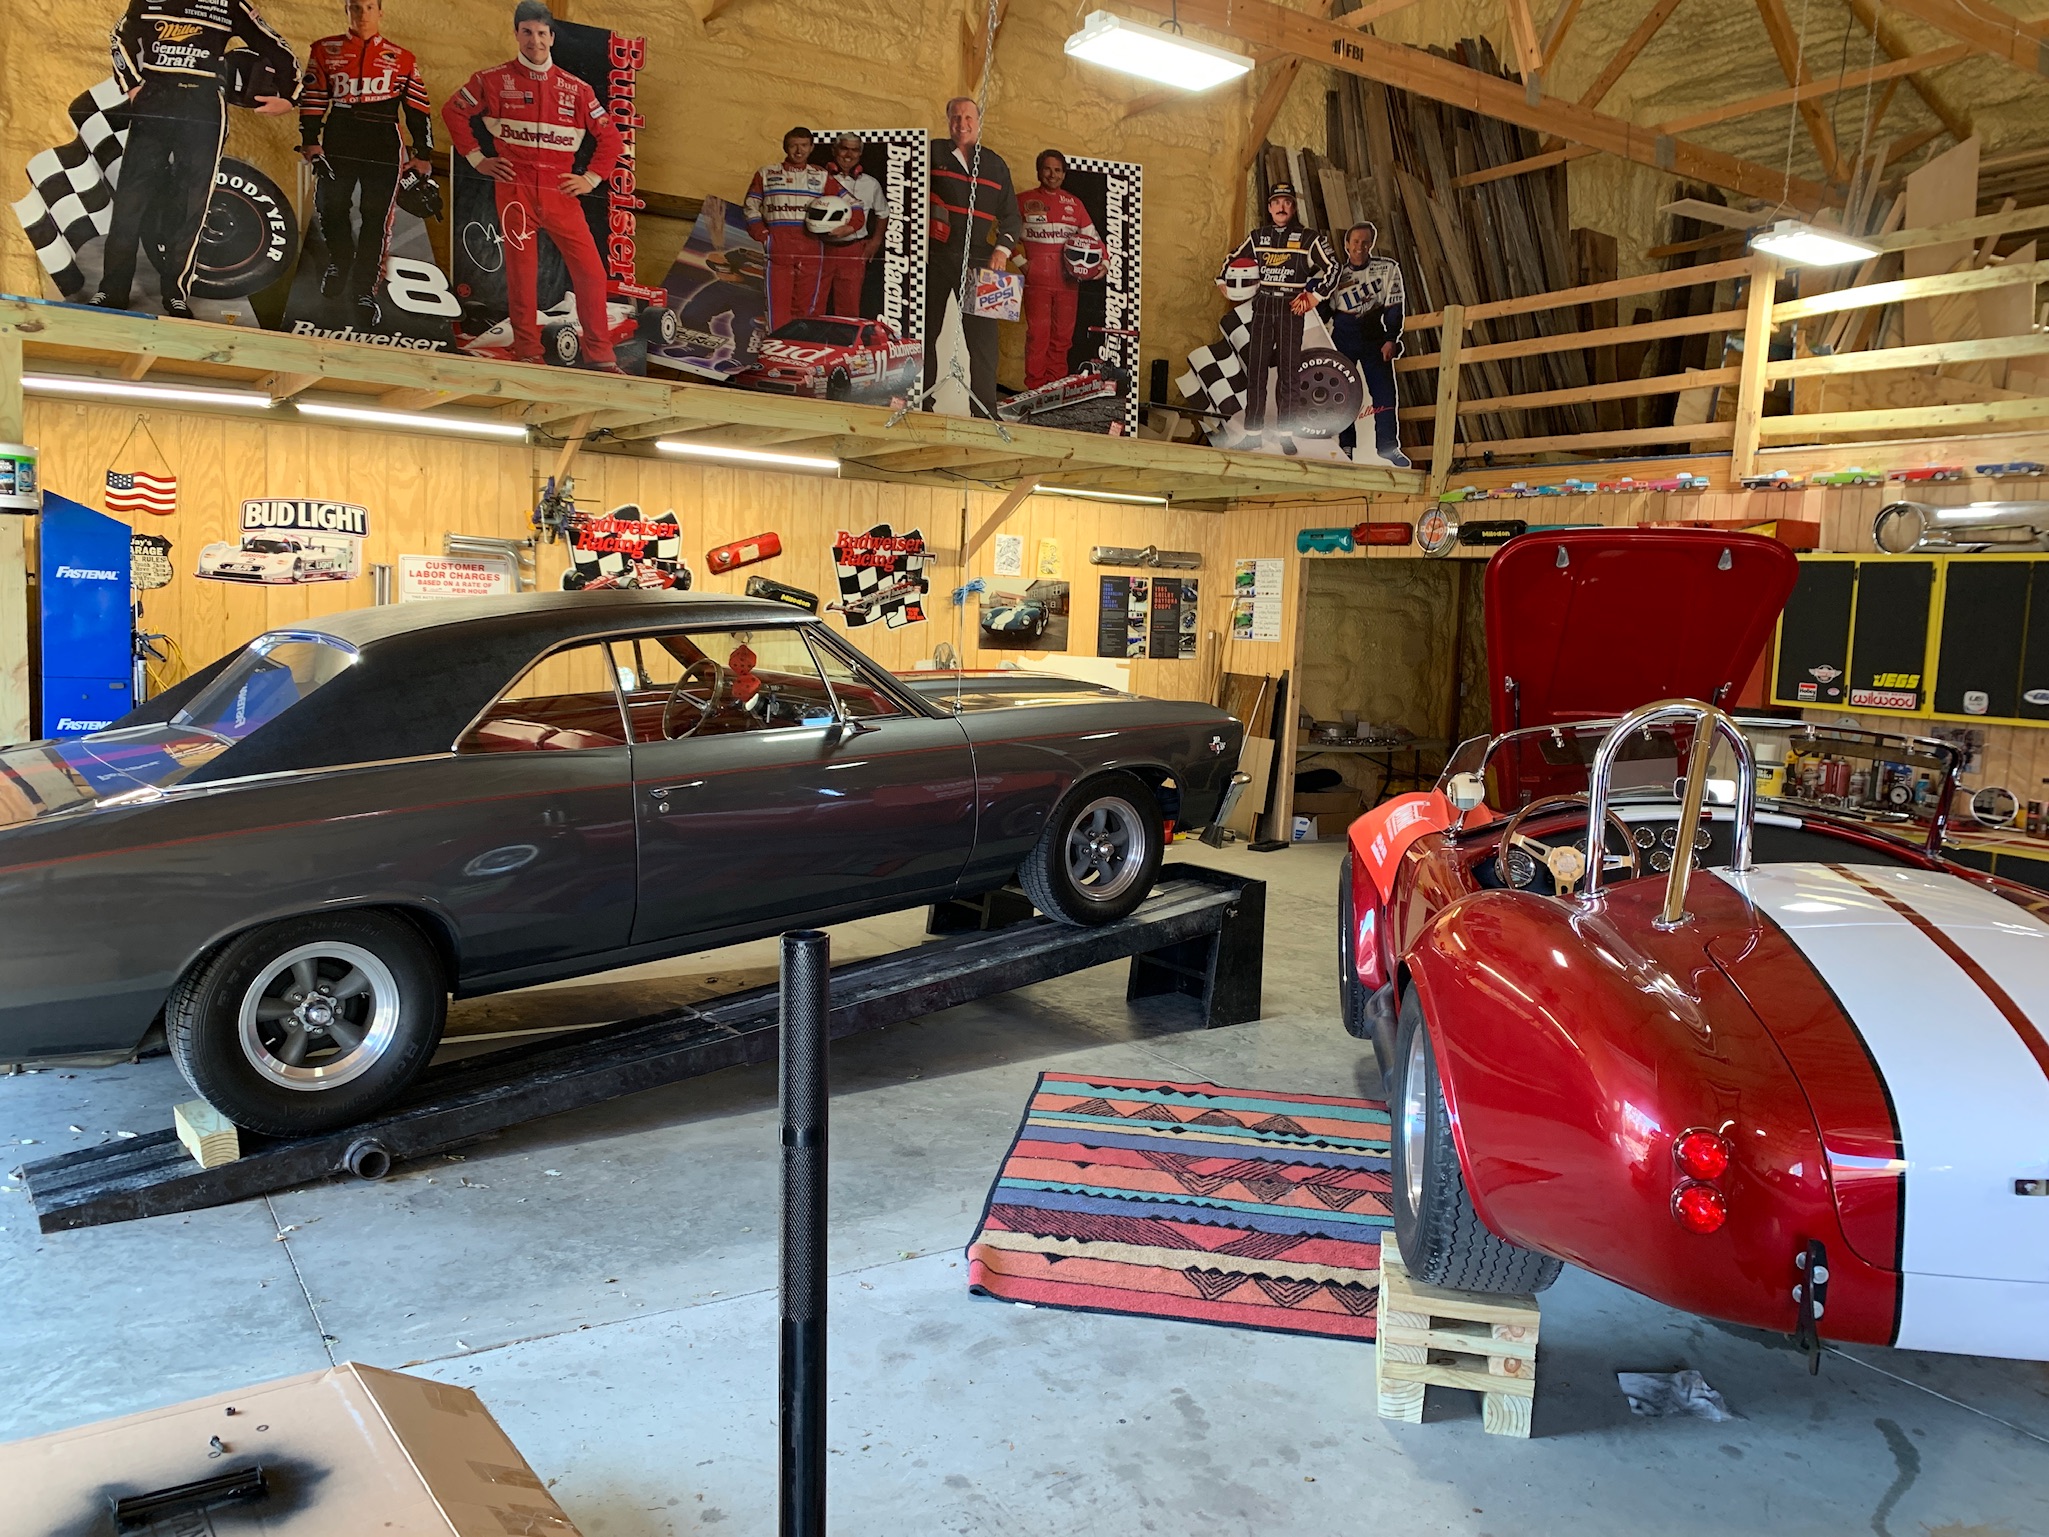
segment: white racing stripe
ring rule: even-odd
[[[2023,1035],[2027,1022],[2049,1022],[2049,927],[2021,909],[1953,875],[1913,869],[1784,864],[1738,875],[1716,870],[1784,929],[1841,1002],[1879,1067],[1895,1107],[1906,1160],[1900,1346],[2049,1359],[2049,1198],[2016,1196],[2015,1180],[2049,1178],[2049,1075]],[[1998,993],[2024,1017],[2018,1029]]]

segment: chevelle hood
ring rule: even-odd
[[[1762,536],[1706,530],[1583,529],[1524,535],[1507,544],[1489,561],[1484,598],[1493,731],[1604,717],[1662,698],[1682,697],[1722,703],[1745,681],[1767,642],[1797,576],[1797,560],[1788,548]]]
[[[2027,911],[1951,874],[1913,869],[1785,863],[1742,874],[1712,873],[1747,897],[1760,921],[1752,934],[1719,936],[1708,948],[1716,963],[1743,993],[1793,1066],[1813,1107],[1844,1232],[1862,1259],[1909,1274],[2037,1284],[2049,1306],[2049,1200],[2020,1193],[2049,1172],[2049,925]],[[1917,1294],[1910,1286],[1899,1333],[1903,1345],[1934,1321],[1912,1319]]]
[[[169,787],[233,744],[209,733],[163,725],[145,725],[104,731],[76,740],[34,742],[0,750],[0,829],[91,806],[125,795]]]
[[[928,670],[897,673],[898,679],[922,697],[944,709],[966,712],[1019,707],[1114,702],[1128,700],[1133,696],[1102,685],[1051,674],[1007,670],[978,672]]]

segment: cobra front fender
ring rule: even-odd
[[[1739,904],[1723,915],[1716,881],[1696,883],[1696,918],[1669,934],[1651,927],[1662,882],[1625,883],[1592,911],[1573,901],[1505,890],[1476,892],[1436,914],[1405,960],[1429,1027],[1468,1191],[1484,1223],[1502,1238],[1562,1258],[1670,1305],[1756,1327],[1790,1331],[1795,1323],[1792,1258],[1810,1238],[1825,1241],[1839,1282],[1828,1311],[1831,1336],[1885,1342],[1891,1335],[1894,1286],[1887,1271],[1866,1274],[1841,1240],[1818,1136],[1798,1082],[1758,1018],[1704,952],[1705,939],[1749,920]],[[1729,1220],[1713,1235],[1690,1232],[1674,1218],[1673,1195],[1684,1179],[1671,1151],[1676,1138],[1694,1127],[1719,1131],[1734,1145],[1734,1161],[1720,1180]]]

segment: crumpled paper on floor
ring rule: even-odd
[[[1720,1395],[1697,1371],[1687,1370],[1666,1374],[1617,1372],[1617,1381],[1635,1415],[1643,1417],[1691,1416],[1718,1422],[1736,1419]]]

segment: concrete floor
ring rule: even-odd
[[[1326,1093],[1375,1093],[1371,1055],[1336,1026],[1330,939],[1338,848],[1328,845],[1263,856],[1186,846],[1178,857],[1239,865],[1271,882],[1265,1020],[1203,1033],[1183,999],[1126,1005],[1120,965],[840,1043],[833,1052],[833,1508],[836,1533],[1400,1532],[1638,1534],[1752,1531],[1970,1537],[2049,1532],[2049,1366],[1871,1350],[1830,1358],[1818,1380],[1782,1345],[1701,1322],[1571,1270],[1548,1295],[1534,1441],[1483,1437],[1472,1397],[1433,1389],[1428,1424],[1398,1427],[1375,1418],[1372,1351],[1356,1345],[1016,1307],[968,1295],[960,1257],[1038,1070],[1087,1068]],[[43,1239],[15,1179],[0,1196],[0,1441],[356,1358],[476,1387],[587,1537],[774,1530],[775,1079],[749,1068],[531,1126],[375,1185],[328,1183],[231,1208]],[[0,1151],[12,1162],[162,1124],[183,1089],[166,1059],[0,1080]],[[654,998],[752,983],[774,959],[765,945],[459,1007],[458,1028],[494,1031],[640,1011]],[[1727,1424],[1632,1419],[1614,1371],[1700,1369],[1741,1418]],[[913,941],[918,914],[836,931],[840,957]]]

